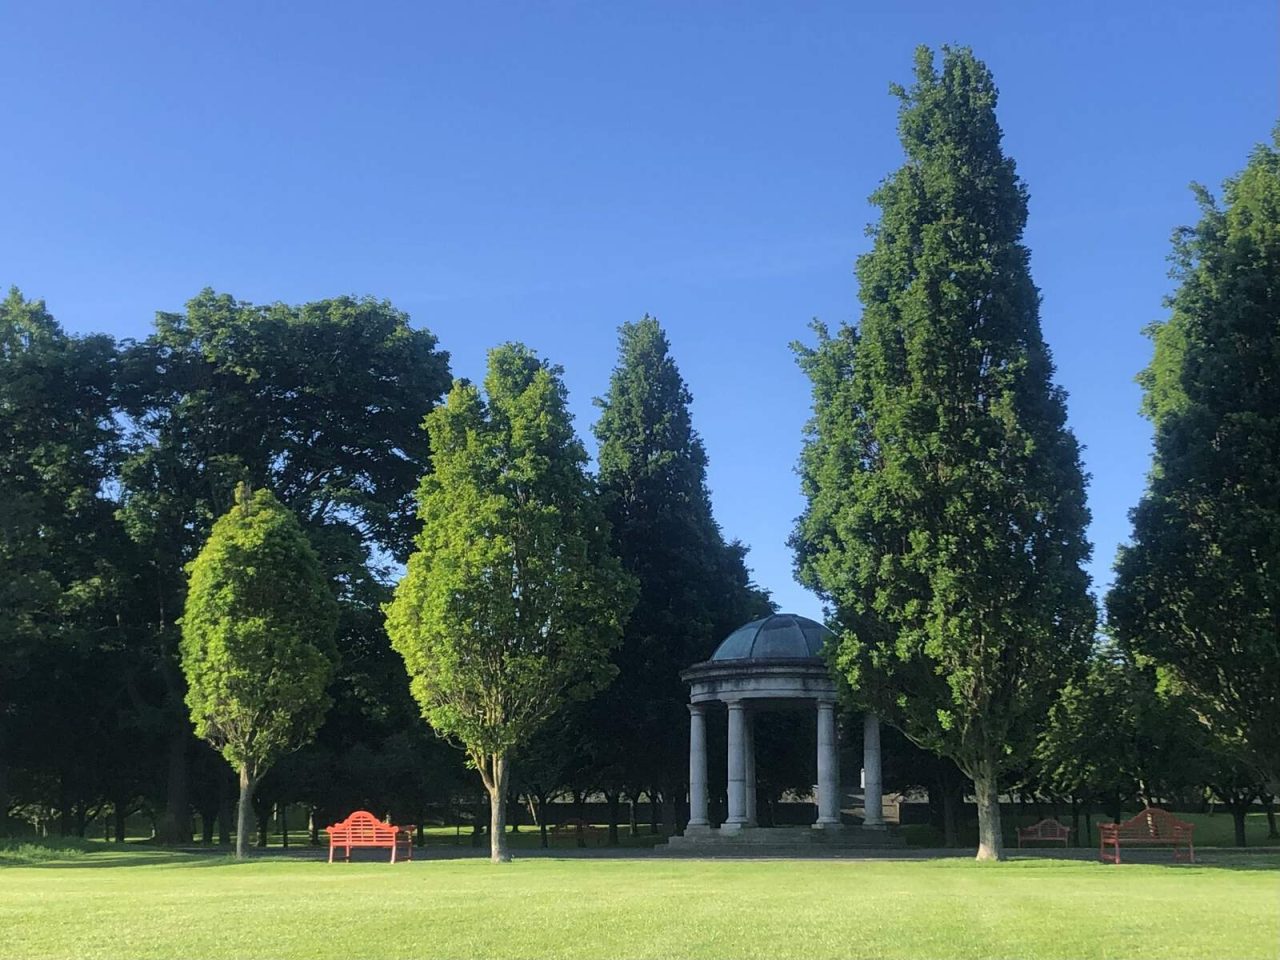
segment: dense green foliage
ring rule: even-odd
[[[248,809],[259,778],[277,760],[312,740],[331,702],[326,692],[338,654],[333,642],[339,608],[314,551],[293,514],[266,489],[250,493],[242,483],[238,501],[214,526],[207,542],[190,566],[188,591],[182,620],[181,661],[187,684],[186,700],[197,735],[215,747],[239,774],[241,787],[237,856],[245,855]]]
[[[457,958],[769,958],[963,958],[969,960],[1023,956],[1054,960],[1118,957],[1271,959],[1280,933],[1280,914],[1275,909],[1275,857],[1206,857],[1211,865],[1171,869],[1167,863],[1115,866],[1032,859],[994,870],[963,861],[903,862],[527,859],[496,873],[473,860],[427,861],[391,867],[385,861],[335,865],[282,859],[246,865],[146,852],[121,855],[102,850],[66,863],[0,869],[0,915],[12,954],[31,959],[199,956],[211,960],[258,956],[314,960],[430,956]]]
[[[947,49],[939,73],[928,50],[920,50],[912,89],[901,90],[900,133],[907,161],[872,197],[882,214],[873,231],[873,249],[857,261],[863,315],[859,326],[830,335],[820,326],[817,348],[800,350],[800,362],[813,381],[814,411],[801,468],[807,508],[794,536],[800,577],[828,600],[842,633],[838,662],[857,694],[915,740],[952,759],[974,780],[984,827],[980,856],[1000,856],[997,786],[1002,772],[1028,756],[1055,692],[1080,664],[1092,638],[1094,611],[1082,565],[1090,555],[1083,531],[1088,520],[1078,445],[1066,426],[1065,395],[1053,382],[1053,365],[1039,328],[1038,301],[1022,236],[1027,214],[1027,193],[1001,148],[992,75],[968,50]]]
[[[128,558],[103,488],[115,465],[117,451],[111,402],[115,349],[109,337],[68,337],[40,301],[28,301],[14,288],[0,305],[0,835],[4,831],[10,793],[10,767],[22,767],[22,779],[95,780],[94,788],[103,789],[100,769],[82,762],[96,753],[115,755],[110,741],[119,739],[116,651],[122,639],[115,619],[128,601]],[[42,741],[63,733],[73,748],[52,755]],[[68,689],[83,691],[68,698]]]
[[[337,642],[343,654],[337,707],[316,748],[332,768],[358,742],[387,756],[387,741],[413,714],[383,628],[380,607],[389,597],[387,561],[407,556],[414,520],[412,493],[431,452],[420,422],[448,385],[447,358],[428,331],[410,329],[407,316],[382,300],[339,298],[296,306],[252,304],[206,290],[189,303],[185,313],[158,313],[155,333],[142,343],[127,345],[120,360],[119,402],[128,419],[128,455],[121,468],[121,520],[149,567],[149,586],[135,615],[144,620],[153,680],[140,689],[147,706],[139,720],[167,745],[166,812],[158,824],[161,839],[189,841],[191,779],[200,775],[200,757],[189,748],[175,623],[185,590],[184,565],[192,559],[241,480],[271,491],[298,516],[329,577],[338,584],[341,615]],[[331,774],[315,784],[307,798],[319,806],[350,806],[352,794]]]
[[[1122,651],[1108,645],[1096,650],[1085,673],[1067,682],[1051,710],[1048,725],[1036,750],[1037,778],[1050,793],[1097,805],[1114,819],[1137,800],[1152,804],[1156,798],[1184,796],[1206,780],[1205,749],[1199,741],[1194,712],[1184,698],[1161,686],[1156,669],[1136,663]]]
[[[597,424],[599,476],[593,479],[568,415],[559,372],[517,345],[495,350],[484,389],[450,381],[447,353],[387,301],[341,297],[298,305],[248,303],[206,289],[139,342],[67,334],[43,305],[13,290],[0,305],[0,831],[125,836],[146,822],[159,842],[189,843],[197,814],[207,843],[229,838],[236,786],[222,758],[193,735],[190,718],[252,781],[240,813],[257,815],[262,845],[275,815],[304,813],[309,833],[360,806],[418,824],[470,821],[480,842],[487,789],[490,825],[527,808],[545,830],[548,804],[608,802],[611,843],[628,802],[633,833],[678,830],[686,775],[686,690],[678,675],[735,627],[772,609],[768,594],[750,582],[744,545],[724,537],[710,508],[706,450],[692,423],[691,395],[656,319],[626,324]],[[815,401],[800,467],[807,505],[793,536],[799,578],[822,595],[841,638],[832,665],[849,684],[845,721],[870,707],[887,718],[885,782],[928,791],[938,836],[957,840],[970,784],[981,806],[980,855],[1000,856],[999,790],[1110,813],[1143,802],[1228,805],[1240,844],[1259,799],[1271,818],[1280,766],[1280,378],[1280,141],[1258,148],[1218,203],[1199,187],[1201,221],[1175,235],[1175,292],[1141,380],[1156,456],[1107,605],[1114,644],[1093,645],[1095,612],[1087,592],[1084,477],[1040,324],[1026,246],[1027,192],[1002,149],[992,76],[967,50],[946,50],[940,70],[922,49],[911,89],[897,89],[905,163],[879,187],[872,249],[857,262],[863,317],[797,349]],[[281,525],[267,564],[246,561],[247,542],[216,550],[219,585],[189,597],[187,569],[228,513],[237,484],[248,482]],[[758,737],[761,800],[812,784],[811,721],[769,716]],[[315,624],[282,603],[310,584],[333,596]],[[254,700],[279,709],[264,740],[235,733]],[[710,741],[712,799],[725,791],[724,731]],[[324,648],[323,661],[278,654],[285,636]],[[200,631],[183,672],[180,618],[185,606]],[[209,600],[243,589],[260,591],[253,603]],[[259,600],[278,618],[250,614]]]
[[[692,424],[689,392],[670,353],[669,341],[655,318],[647,317],[620,329],[618,360],[594,430],[599,443],[599,474],[616,553],[639,586],[638,598],[616,657],[618,675],[586,725],[585,735],[595,734],[612,773],[601,786],[610,791],[623,786],[635,797],[641,789],[667,797],[670,810],[687,777],[687,692],[679,671],[709,656],[717,643],[739,625],[773,611],[766,593],[751,584],[741,543],[726,543],[713,515],[706,479],[707,454]]]
[[[610,655],[632,606],[634,586],[610,550],[608,526],[593,479],[586,473],[586,453],[573,430],[559,371],[522,346],[509,344],[492,350],[483,391],[465,380],[456,382],[445,402],[427,417],[435,469],[424,477],[418,494],[423,527],[388,612],[388,627],[394,647],[404,658],[412,690],[432,728],[462,745],[491,795],[493,859],[506,859],[503,842],[510,755],[564,704],[589,697],[614,677]]]
[[[1108,604],[1109,620],[1122,643],[1159,663],[1193,700],[1204,722],[1235,760],[1227,765],[1252,767],[1255,785],[1280,775],[1280,480],[1280,153],[1277,144],[1257,147],[1244,172],[1226,184],[1223,206],[1200,188],[1201,222],[1175,235],[1174,274],[1179,282],[1168,319],[1150,329],[1156,352],[1143,374],[1144,410],[1155,426],[1154,460],[1147,491],[1133,514],[1133,543],[1121,551]]]

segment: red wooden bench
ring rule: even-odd
[[[1056,842],[1061,841],[1065,848],[1068,844],[1069,836],[1071,828],[1052,818],[1046,818],[1029,827],[1017,828],[1018,847],[1022,848],[1025,841],[1037,841]]]
[[[1132,818],[1119,823],[1099,823],[1100,859],[1118,864],[1122,861],[1120,851],[1122,845],[1153,845],[1172,846],[1174,861],[1185,858],[1188,862],[1194,862],[1193,824],[1178,819],[1168,812],[1160,808],[1148,807]],[[1109,844],[1111,851],[1106,850]]]
[[[585,845],[593,841],[601,844],[603,837],[607,835],[606,831],[585,820],[578,818],[569,818],[551,826],[551,831],[557,836],[571,835],[576,839],[580,838]]]
[[[407,859],[412,860],[412,839],[413,825],[394,825],[383,822],[367,811],[361,810],[352,813],[344,820],[326,828],[330,838],[329,863],[333,862],[335,848],[345,848],[345,860],[350,860],[351,850],[355,848],[389,848],[391,852],[390,863],[397,862],[397,846],[403,839],[408,852]]]

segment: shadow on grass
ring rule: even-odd
[[[30,868],[107,868],[149,866],[204,866],[231,865],[237,862],[228,850],[168,850],[147,844],[107,844],[101,842],[64,838],[44,841],[0,841],[0,869],[21,867]],[[288,859],[267,855],[255,855],[252,860]]]
[[[1170,855],[1162,857],[1155,852],[1145,851],[1123,855],[1119,865],[1101,861],[1097,856],[1038,856],[1025,850],[1010,857],[1011,862],[1024,862],[1029,866],[1038,862],[1052,861],[1053,865],[1075,863],[1092,863],[1102,868],[1123,870],[1128,867],[1158,867],[1183,871],[1204,871],[1221,870],[1246,871],[1280,871],[1280,853],[1273,850],[1255,852],[1221,851],[1216,848],[1197,852],[1195,863],[1182,860],[1174,861]]]

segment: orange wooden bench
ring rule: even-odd
[[[552,825],[550,829],[557,837],[566,836],[572,836],[575,840],[580,837],[585,844],[589,845],[593,842],[600,844],[608,832],[587,821],[579,818],[569,818],[561,822]]]
[[[329,863],[333,862],[335,848],[345,848],[345,859],[349,862],[352,848],[389,848],[391,852],[390,863],[397,862],[397,846],[403,839],[408,852],[407,859],[412,861],[412,834],[415,825],[394,825],[381,821],[368,811],[360,810],[352,813],[344,820],[326,828],[330,838]]]
[[[1173,846],[1173,860],[1185,859],[1194,864],[1193,824],[1180,820],[1161,808],[1148,807],[1132,818],[1119,823],[1099,823],[1100,859],[1118,864],[1121,862],[1121,845],[1152,845]]]
[[[1025,841],[1037,841],[1056,842],[1061,841],[1064,847],[1067,847],[1071,828],[1052,818],[1046,818],[1029,827],[1018,828],[1017,833],[1018,847],[1022,848]]]

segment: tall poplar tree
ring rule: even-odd
[[[602,700],[598,728],[605,730],[623,779],[673,800],[687,777],[687,690],[679,677],[680,670],[710,655],[717,643],[737,626],[773,611],[767,594],[751,584],[742,545],[726,542],[713,516],[706,480],[707,456],[701,439],[691,424],[691,396],[670,352],[669,342],[657,320],[648,316],[620,328],[618,361],[594,431],[599,442],[600,479],[617,554],[639,585],[638,601],[625,630],[617,658],[619,674]]]
[[[522,345],[510,344],[491,350],[483,392],[470,382],[456,381],[444,404],[427,415],[435,471],[423,478],[418,496],[423,527],[386,617],[393,646],[403,656],[413,692],[433,729],[463,746],[490,796],[492,861],[508,860],[505,818],[511,755],[566,703],[587,698],[612,680],[614,668],[609,657],[634,602],[634,586],[611,551],[608,526],[594,481],[586,472],[586,452],[573,430],[559,368],[547,364]]]
[[[1121,550],[1108,603],[1109,620],[1122,643],[1163,665],[1193,697],[1204,721],[1222,742],[1239,741],[1250,755],[1257,783],[1280,775],[1280,131],[1271,146],[1258,146],[1241,175],[1226,182],[1223,206],[1197,185],[1202,217],[1197,225],[1175,233],[1173,263],[1179,287],[1169,302],[1170,317],[1148,330],[1155,346],[1153,360],[1139,378],[1145,393],[1143,409],[1155,426],[1154,460],[1147,490],[1133,514],[1133,543]]]
[[[1092,639],[1096,611],[1088,594],[1085,487],[1077,443],[1066,425],[1066,405],[1038,321],[1039,298],[1022,240],[1028,196],[1001,144],[993,77],[968,49],[944,48],[940,73],[929,49],[918,49],[912,88],[892,88],[900,100],[899,131],[907,161],[871,197],[881,212],[870,251],[856,263],[863,311],[860,326],[830,335],[819,326],[817,347],[799,350],[801,364],[813,381],[814,411],[800,468],[807,507],[794,536],[799,576],[825,598],[841,630],[837,662],[859,697],[918,743],[952,759],[974,781],[979,813],[979,860],[1003,857],[998,798],[1002,775],[1027,758],[1057,689],[1082,662]]]

